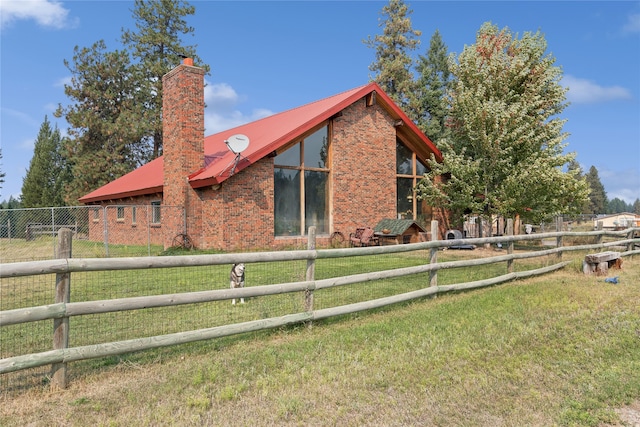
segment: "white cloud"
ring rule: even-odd
[[[55,81],[53,86],[56,87],[64,87],[65,85],[70,86],[71,86],[72,81],[72,77],[71,76],[67,76],[59,79],[56,82]]]
[[[619,171],[614,171],[602,168],[604,169],[598,169],[599,176],[607,194],[607,198],[610,200],[616,198],[623,200],[627,203],[632,203],[638,198],[640,198],[640,172],[636,169],[630,169]]]
[[[21,111],[16,110],[9,108],[2,107],[0,111],[5,121],[4,116],[7,116],[12,118],[24,125],[33,127],[39,125],[38,121],[28,114]]]
[[[628,20],[627,21],[623,27],[623,32],[628,33],[636,33],[640,32],[640,14],[633,14],[628,16]]]
[[[213,83],[206,82],[204,98],[206,106],[205,111],[205,134],[209,135],[229,129],[272,115],[274,113],[267,109],[256,109],[247,114],[239,110],[238,106],[245,98],[241,96],[229,85],[225,83]]]
[[[27,138],[29,139],[23,139],[20,143],[19,141],[18,147],[23,150],[32,151],[34,151],[33,150],[35,146],[35,139],[31,138]]]
[[[40,26],[58,29],[65,28],[76,25],[74,20],[69,19],[69,10],[63,7],[62,3],[54,0],[22,0],[18,1],[12,0],[2,0],[0,3],[0,24],[3,29],[8,25],[16,21],[34,19]]]
[[[611,86],[607,87],[601,86],[592,81],[575,77],[570,75],[565,75],[562,80],[562,85],[569,88],[567,95],[568,101],[578,104],[598,103],[621,99],[632,99],[631,93],[627,89],[620,86]]]

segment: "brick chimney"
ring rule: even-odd
[[[163,153],[164,169],[163,192],[163,206],[184,206],[188,225],[190,216],[194,215],[197,209],[192,204],[197,203],[195,193],[188,182],[188,176],[202,168],[204,163],[204,69],[193,66],[193,59],[187,57],[182,63],[163,76],[163,107],[162,111],[163,129]],[[169,218],[163,214],[163,227],[171,226]],[[181,218],[176,218],[176,228],[181,228],[178,224],[183,222]],[[186,231],[175,229],[175,234]]]

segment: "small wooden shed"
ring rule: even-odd
[[[421,237],[426,235],[426,231],[417,223],[410,219],[382,219],[374,228],[375,235],[379,238],[380,244],[403,244],[420,242],[426,240]]]

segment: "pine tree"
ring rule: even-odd
[[[536,222],[563,213],[571,213],[579,210],[588,193],[587,183],[578,177],[576,171],[563,172],[562,168],[574,158],[574,154],[564,154],[566,134],[562,131],[563,121],[557,117],[565,107],[565,90],[560,84],[561,70],[554,66],[555,58],[545,54],[547,44],[542,34],[525,33],[520,40],[507,29],[500,30],[489,22],[480,28],[474,45],[466,46],[456,61],[452,60],[450,66],[455,82],[453,86],[450,109],[451,138],[441,141],[444,163],[430,162],[431,173],[417,185],[420,197],[432,205],[446,208],[459,218],[464,212],[488,218],[496,214],[511,219],[518,215],[526,220]]]
[[[146,1],[136,0],[133,14],[136,21],[137,32],[123,29],[122,42],[129,50],[108,51],[103,39],[88,47],[75,47],[73,61],[63,61],[72,74],[71,85],[65,85],[65,93],[71,100],[71,104],[63,108],[61,104],[56,112],[57,117],[65,117],[70,126],[69,136],[64,145],[64,154],[71,168],[73,179],[67,187],[67,201],[74,205],[79,197],[127,173],[161,154],[162,150],[162,125],[161,118],[162,96],[162,76],[179,63],[181,56],[190,56],[197,60],[194,46],[180,46],[179,34],[191,34],[194,29],[186,25],[183,17],[194,13],[195,9],[184,2],[171,0],[156,0]]]
[[[640,198],[636,198],[632,206],[632,212],[636,214],[640,215]]]
[[[591,166],[588,172],[585,176],[586,181],[588,184],[590,189],[589,200],[589,213],[598,214],[602,214],[607,213],[608,207],[608,201],[604,186],[601,182],[599,176],[598,171],[595,166]]]
[[[413,29],[410,17],[412,12],[402,0],[390,0],[388,5],[383,6],[381,14],[384,18],[379,25],[383,30],[383,35],[370,36],[364,41],[367,46],[375,49],[376,59],[368,68],[375,73],[372,80],[378,83],[388,96],[412,118],[410,112],[415,90],[415,84],[412,70],[413,62],[410,53],[419,46],[421,32]]]
[[[415,110],[416,124],[429,138],[437,144],[439,140],[447,136],[446,120],[448,113],[448,109],[446,96],[452,84],[452,76],[449,69],[447,49],[437,29],[431,37],[429,50],[425,56],[420,55],[417,67],[419,75],[415,91]]]
[[[67,187],[67,202],[74,205],[79,197],[129,172],[149,160],[150,149],[146,137],[148,133],[147,122],[144,110],[138,107],[145,104],[143,96],[138,89],[138,84],[131,69],[129,55],[123,51],[108,52],[103,40],[94,43],[90,48],[75,47],[72,66],[66,59],[65,64],[72,74],[71,85],[65,85],[65,94],[75,103],[65,108],[59,106],[55,115],[59,117],[64,116],[69,124],[69,139],[64,142],[64,154],[72,169],[73,179]]]
[[[180,35],[193,35],[194,29],[186,24],[184,17],[195,14],[195,8],[181,1],[169,0],[136,0],[133,15],[136,23],[137,31],[125,30],[122,35],[122,41],[136,62],[134,69],[136,74],[135,78],[145,102],[141,105],[147,110],[145,116],[148,120],[150,131],[149,137],[152,141],[154,147],[150,158],[155,158],[162,154],[162,125],[161,116],[163,87],[162,86],[162,76],[168,72],[180,62],[181,57],[187,56],[194,59],[195,63],[202,62],[195,52],[196,45],[182,45]],[[209,70],[208,66],[204,65],[205,70]]]
[[[57,127],[52,128],[47,116],[45,116],[34,145],[34,153],[26,174],[23,180],[21,201],[24,208],[45,207],[64,206],[63,187],[67,175],[63,172],[66,168],[65,161],[61,155],[62,138]]]
[[[608,201],[606,213],[612,214],[617,213],[632,212],[632,205],[627,204],[623,199],[617,198]]]

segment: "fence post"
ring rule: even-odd
[[[68,348],[69,338],[69,317],[62,317],[64,318],[54,319],[53,344],[54,350]],[[56,274],[56,288],[55,303],[66,303],[70,302],[70,272]],[[58,239],[57,258],[62,259],[71,258],[72,250],[72,233],[70,229],[65,228],[61,228],[58,233]],[[66,388],[67,384],[66,369],[66,362],[56,363],[52,364],[51,383],[52,388]]]
[[[562,232],[563,230],[563,218],[562,216],[558,216],[557,218],[556,216],[556,231],[558,232]],[[563,236],[561,235],[556,237],[556,247],[558,248],[562,248],[563,246]],[[557,258],[559,262],[560,261],[562,260],[563,253],[561,249],[557,254]]]
[[[308,228],[308,239],[307,250],[316,250],[316,226],[312,226]],[[308,259],[306,269],[306,281],[313,281],[315,277],[315,259]],[[313,310],[313,302],[314,296],[312,290],[307,289],[305,292],[305,311],[309,312]]]
[[[514,236],[514,220],[510,217],[507,221],[506,232],[507,236],[512,237]],[[511,255],[514,251],[514,240],[509,240],[507,244],[507,254]],[[512,273],[514,269],[513,263],[513,259],[507,260],[507,273]]]
[[[601,232],[603,231],[603,222],[601,221],[597,221],[597,230]],[[601,244],[603,240],[603,234],[599,234],[596,238],[596,244]]]
[[[439,231],[438,224],[438,220],[431,220],[431,241],[435,241],[439,240],[438,237]],[[430,250],[430,264],[434,264],[437,263],[437,258],[438,248],[433,246]],[[429,280],[430,286],[437,286],[437,270],[430,270],[430,276]]]
[[[633,228],[631,228],[627,234],[627,239],[629,240],[634,239],[635,235]],[[627,251],[633,251],[634,249],[634,244],[633,242],[629,242],[627,245]]]

